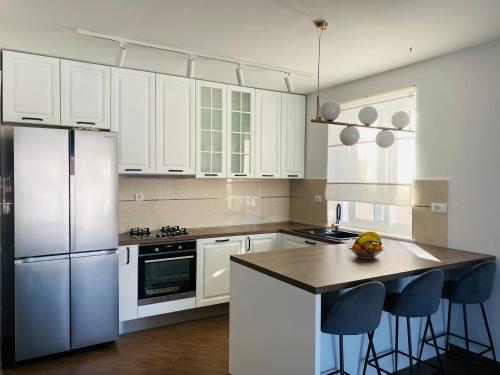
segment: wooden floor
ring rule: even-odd
[[[229,323],[228,314],[216,317],[123,335],[115,344],[104,345],[72,353],[26,363],[4,372],[5,375],[24,375],[31,374],[54,375],[171,375],[228,375],[228,339]],[[447,375],[487,375],[499,374],[490,369],[479,365],[474,365],[468,370],[465,362],[455,356],[443,356]],[[415,368],[414,375],[431,374],[426,367]],[[409,374],[408,368],[398,374]]]

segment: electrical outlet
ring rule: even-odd
[[[314,200],[315,203],[322,203],[323,199],[321,195],[315,195]]]
[[[144,194],[142,193],[135,193],[135,201],[143,201],[144,199]]]
[[[448,211],[448,207],[447,203],[431,203],[431,211],[434,213],[447,213]]]

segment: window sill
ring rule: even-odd
[[[383,237],[384,238],[395,240],[401,240],[409,242],[415,242],[415,240],[410,236],[408,236],[378,231],[371,229],[366,229],[354,227],[343,226],[339,226],[339,230],[343,230],[352,232],[357,233],[362,233],[366,231],[373,231],[377,233]]]

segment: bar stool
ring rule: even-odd
[[[380,375],[380,370],[376,358],[376,354],[373,342],[374,331],[380,323],[385,295],[385,286],[379,282],[371,282],[353,288],[340,297],[323,315],[321,328],[322,332],[339,336],[340,368],[329,375],[340,373],[341,375],[348,374],[344,369],[343,335],[354,335],[367,334],[369,342],[363,370],[363,374],[365,374],[370,350],[373,356],[378,373]]]
[[[388,293],[385,300],[384,307],[384,311],[388,312],[396,317],[395,349],[380,356],[376,359],[380,359],[390,355],[395,354],[395,374],[398,370],[398,355],[401,354],[409,358],[410,374],[413,374],[413,360],[438,370],[444,375],[444,371],[438,349],[436,347],[436,353],[438,358],[439,368],[433,365],[422,361],[419,358],[413,357],[412,348],[410,318],[418,318],[427,317],[427,325],[430,329],[432,338],[436,343],[436,338],[431,320],[431,316],[438,310],[444,281],[444,274],[442,270],[431,270],[417,277],[413,280],[399,293]],[[406,317],[408,344],[408,353],[401,352],[399,349],[399,317]],[[382,369],[385,374],[392,374],[389,371]],[[373,366],[371,359],[368,363]]]
[[[484,306],[484,302],[490,298],[493,287],[496,268],[496,263],[493,261],[488,261],[475,266],[457,281],[445,281],[442,296],[443,299],[448,299],[448,319],[446,332],[436,337],[441,337],[446,336],[446,348],[438,347],[438,348],[445,351],[449,351],[449,337],[452,336],[465,341],[467,351],[470,352],[470,342],[486,349],[479,352],[480,356],[491,351],[496,366],[496,356],[489,326]],[[481,309],[482,314],[489,342],[489,346],[469,338],[468,333],[467,308],[467,304],[479,304]],[[462,304],[464,329],[465,337],[450,332],[452,303]],[[430,339],[426,337],[428,326],[426,325],[424,332],[424,339],[420,351],[419,358],[421,358],[424,344],[435,346]]]

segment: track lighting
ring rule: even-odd
[[[287,77],[286,75],[284,79],[287,89],[287,90],[289,93],[293,93],[294,92],[294,88],[290,73],[287,73]]]
[[[189,55],[189,57],[187,61],[187,68],[186,77],[191,78],[195,77],[194,76],[195,68],[195,60],[193,55]]]
[[[244,80],[244,76],[241,64],[239,64],[236,70],[236,74],[237,80],[239,86],[244,86],[245,82]]]
[[[120,43],[120,44],[116,54],[115,63],[118,67],[123,67],[125,60],[127,51],[125,47],[125,43],[121,42]]]

